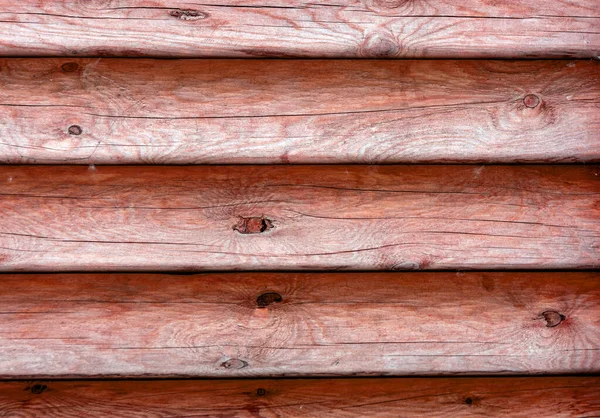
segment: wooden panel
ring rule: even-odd
[[[600,378],[595,377],[523,378],[449,378],[282,380],[152,381],[116,381],[8,382],[0,383],[0,415],[26,417],[52,416],[69,417],[169,417],[173,416],[250,417],[352,417],[357,416],[380,417],[421,417],[425,416],[480,417],[568,417],[597,416],[600,412]]]
[[[55,0],[20,2],[1,0],[0,5],[0,55],[117,55],[126,56],[155,55],[173,57],[254,57],[258,56],[331,57],[504,57],[508,58],[553,57],[595,57],[600,55],[600,17],[597,0],[523,1],[514,0],[499,2],[484,0],[434,0],[425,2],[412,0],[348,0],[333,2],[326,0],[243,0],[225,0],[219,3],[197,4],[182,1],[146,0],[59,1]]]
[[[0,197],[0,268],[4,271],[126,270],[270,269],[422,269],[597,268],[600,264],[600,166],[442,166],[239,166],[161,167],[151,166],[93,167],[63,166],[0,166],[2,189]]]
[[[565,373],[600,373],[600,273],[552,273],[337,273],[321,274],[279,273],[235,273],[196,275],[144,275],[136,274],[66,275],[2,275],[0,281],[0,376],[7,378],[29,378],[183,376],[217,377],[315,375],[365,375]]]
[[[188,61],[101,59],[5,59],[0,61],[0,117],[0,163],[177,163],[304,163],[499,162],[600,161],[600,62],[535,61],[531,62],[473,61],[352,61],[194,60]]]

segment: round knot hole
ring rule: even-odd
[[[540,102],[540,100],[538,96],[533,94],[527,94],[523,99],[523,101],[524,105],[528,108],[534,108],[538,106]]]
[[[265,396],[267,392],[266,389],[262,388],[258,388],[256,392],[257,396],[261,396],[259,397]]]
[[[78,125],[70,125],[68,129],[68,133],[72,135],[81,135],[83,131],[81,127]]]
[[[566,319],[566,317],[558,312],[550,310],[551,311],[546,311],[541,314],[541,315],[544,319],[546,322],[546,326],[549,327],[556,327]]]
[[[282,296],[278,293],[273,292],[269,292],[267,293],[261,294],[261,295],[257,297],[256,304],[257,302],[258,307],[263,308],[264,308],[274,303],[279,303],[283,301]]]

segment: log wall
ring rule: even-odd
[[[563,163],[600,161],[600,61],[430,61],[226,60],[64,59],[0,59],[0,115],[4,122],[0,129],[0,162],[48,164],[129,164],[370,163]]]

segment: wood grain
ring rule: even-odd
[[[0,276],[0,376],[4,378],[135,377],[204,377],[468,374],[523,374],[600,373],[600,273],[410,273],[234,273],[191,275],[95,274],[16,274]]]
[[[596,166],[351,166],[89,166],[1,166],[0,271],[162,270],[345,269],[544,269],[597,268],[600,264],[600,167]]]
[[[142,164],[271,163],[540,162],[600,162],[600,61],[538,61],[526,62],[478,61],[306,61],[242,60],[4,59],[0,61],[0,163]]]
[[[62,381],[6,382],[0,383],[0,416],[37,417],[169,417],[181,416],[242,417],[418,417],[428,416],[476,417],[591,417],[600,414],[600,379],[596,377],[528,377],[524,378],[446,378],[364,379],[272,380],[144,381]]]
[[[167,0],[83,0],[71,1],[49,0],[22,2],[2,0],[0,4],[0,55],[107,56],[222,57],[386,57],[427,57],[500,58],[563,57],[595,58],[600,55],[600,17],[597,0],[517,1],[466,0],[458,3],[453,0],[418,1],[414,0],[347,0],[335,2],[320,0],[282,0],[266,2],[262,0],[227,0],[217,3],[195,3]]]

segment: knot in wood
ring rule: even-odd
[[[410,0],[373,0],[373,6],[384,9],[395,9],[405,5],[410,2],[412,1]]]
[[[261,295],[257,297],[256,304],[257,302],[258,307],[263,308],[264,308],[274,303],[278,303],[282,302],[282,296],[278,293],[273,292],[269,292],[267,293],[261,294]]]
[[[272,221],[263,217],[240,217],[240,220],[237,225],[235,225],[233,229],[238,232],[242,234],[255,234],[262,233],[275,227],[272,222]]]
[[[544,319],[546,322],[546,326],[549,327],[555,327],[557,326],[566,319],[566,317],[558,312],[550,310],[551,311],[546,311],[541,314],[541,315]]]
[[[82,129],[80,126],[76,125],[70,125],[68,129],[68,133],[72,135],[78,135],[82,134]]]
[[[400,48],[395,39],[390,33],[375,33],[368,36],[363,43],[361,49],[361,55],[365,57],[381,58],[392,57],[398,55]]]
[[[528,108],[534,108],[538,106],[540,102],[540,100],[538,96],[533,94],[527,94],[523,99],[523,101],[524,105]]]
[[[248,363],[242,360],[238,359],[229,359],[221,364],[222,367],[226,369],[240,369],[244,368],[248,366]]]
[[[44,392],[47,388],[47,386],[42,384],[34,384],[30,389],[31,393],[36,394],[40,394]]]
[[[266,395],[267,391],[263,388],[258,388],[256,392],[257,396],[260,396],[261,397]]]
[[[62,65],[61,68],[63,72],[74,72],[78,70],[79,66],[76,62],[67,62]]]
[[[175,10],[171,10],[169,13],[170,16],[178,18],[182,20],[191,21],[204,19],[210,16],[206,13],[191,9],[177,9]]]

